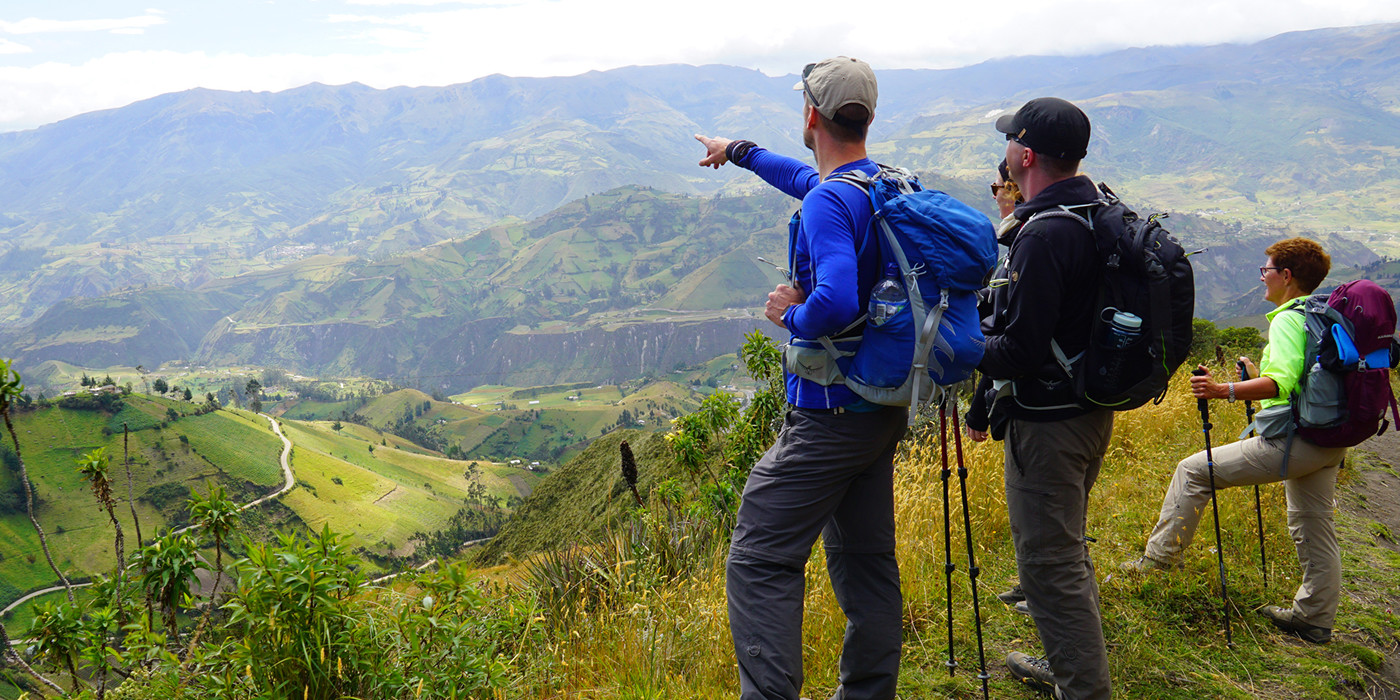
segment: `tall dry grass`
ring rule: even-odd
[[[1282,642],[1250,610],[1266,603],[1286,604],[1298,582],[1296,558],[1287,534],[1282,485],[1263,487],[1269,573],[1267,588],[1259,571],[1253,492],[1246,488],[1221,492],[1219,502],[1232,599],[1235,648],[1226,647],[1220,625],[1220,598],[1210,514],[1206,514],[1181,571],[1149,578],[1120,574],[1116,564],[1139,555],[1177,461],[1204,447],[1201,422],[1183,370],[1162,403],[1118,414],[1102,473],[1092,495],[1088,523],[1098,575],[1117,696],[1136,698],[1264,697],[1273,698],[1330,697],[1331,677],[1348,675],[1346,659],[1316,658],[1311,650]],[[603,609],[577,617],[520,685],[522,697],[637,698],[736,698],[738,677],[728,633],[721,545],[695,577],[631,589]],[[948,674],[943,498],[937,433],[908,440],[897,459],[895,487],[899,558],[905,604],[905,649],[901,672],[901,698],[981,697],[968,565],[957,472],[950,480],[952,561],[958,566],[952,580],[955,676]],[[1016,575],[1005,505],[1001,443],[965,443],[966,485],[975,554],[982,571],[978,585],[992,697],[1027,697],[1006,674],[1002,659],[1009,650],[1039,651],[1034,625],[992,597],[1012,584]],[[844,619],[827,580],[820,543],[808,563],[804,633],[805,697],[826,698],[835,690]],[[1234,441],[1245,423],[1242,404],[1211,402],[1214,445]]]

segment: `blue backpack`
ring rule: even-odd
[[[912,426],[917,406],[935,397],[936,387],[947,386],[969,378],[982,358],[985,340],[980,328],[976,294],[996,261],[997,246],[993,226],[985,215],[940,191],[923,189],[916,176],[908,171],[882,165],[876,175],[847,171],[831,178],[862,187],[870,197],[874,213],[867,242],[877,241],[880,249],[880,270],[888,263],[896,263],[909,301],[907,309],[879,325],[866,324],[858,339],[840,333],[842,341],[858,341],[855,351],[839,351],[828,337],[817,341],[833,359],[851,357],[848,369],[828,380],[843,383],[859,396],[875,404],[909,406],[909,421]]]

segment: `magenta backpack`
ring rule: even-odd
[[[1351,447],[1384,432],[1389,422],[1385,416],[1387,408],[1400,426],[1400,412],[1390,385],[1389,371],[1400,357],[1400,346],[1395,337],[1397,317],[1392,297],[1373,281],[1359,279],[1340,285],[1330,295],[1314,294],[1297,308],[1304,314],[1307,333],[1305,356],[1307,364],[1293,401],[1297,435],[1320,447]]]

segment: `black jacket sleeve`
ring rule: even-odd
[[[1063,228],[1035,221],[1025,226],[1013,243],[1007,263],[1009,282],[1001,292],[1006,295],[1004,320],[998,324],[1000,332],[987,337],[984,355],[980,369],[991,378],[1014,378],[1036,375],[1048,362],[1054,362],[1049,343],[1060,324],[1060,316],[1067,288],[1075,275],[1074,251],[1056,239],[1067,236],[1054,234]]]

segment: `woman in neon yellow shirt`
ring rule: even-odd
[[[1288,453],[1286,480],[1281,472],[1289,439],[1284,435],[1251,438],[1213,449],[1216,489],[1284,481],[1286,491],[1289,527],[1303,571],[1301,584],[1290,609],[1267,605],[1261,612],[1280,629],[1316,644],[1329,642],[1341,590],[1340,554],[1333,521],[1335,481],[1347,448],[1323,448],[1295,435]],[[1302,313],[1288,313],[1313,292],[1330,271],[1330,258],[1316,242],[1300,237],[1277,242],[1266,249],[1267,262],[1259,268],[1266,298],[1277,307],[1268,313],[1269,335],[1258,369],[1248,358],[1242,358],[1253,380],[1218,383],[1208,373],[1190,378],[1192,394],[1200,399],[1259,400],[1262,409],[1288,405],[1303,372],[1306,331]],[[1132,572],[1173,568],[1191,541],[1211,494],[1207,455],[1203,450],[1179,462],[1143,556],[1122,566]]]

